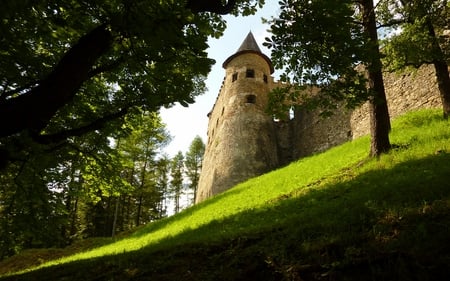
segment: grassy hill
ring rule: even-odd
[[[369,138],[362,138],[296,162],[286,167],[243,183],[224,193],[171,217],[148,225],[117,241],[101,240],[101,246],[75,247],[64,250],[29,251],[0,263],[0,280],[422,280],[450,280],[450,123],[442,120],[440,112],[427,110],[411,113],[396,120],[393,125],[391,140],[395,147],[391,152],[376,159],[368,159]]]

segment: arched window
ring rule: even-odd
[[[255,104],[256,102],[256,96],[252,94],[250,95],[246,95],[246,103]]]
[[[232,82],[236,81],[238,77],[238,73],[233,73],[232,76]]]

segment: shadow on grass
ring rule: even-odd
[[[450,276],[448,265],[450,258],[450,153],[441,153],[432,156],[399,164],[390,169],[372,170],[354,177],[348,177],[336,184],[319,183],[315,186],[271,200],[262,208],[243,212],[167,238],[152,246],[133,252],[64,264],[0,280],[42,280],[42,275],[47,280],[302,280],[320,280],[317,276],[335,280],[444,280]],[[174,217],[155,223],[154,228],[159,228],[170,222],[182,219],[208,204],[219,203],[221,199],[236,192],[231,191],[207,201]]]

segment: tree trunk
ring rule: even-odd
[[[58,110],[72,100],[76,93],[84,82],[89,78],[89,74],[99,57],[101,56],[110,48],[112,40],[112,33],[103,25],[92,30],[91,32],[80,38],[78,42],[67,52],[49,75],[36,88],[32,89],[28,92],[17,97],[6,100],[0,103],[0,137],[9,136],[24,130],[28,130],[37,134],[46,127],[48,123]]]
[[[442,103],[443,111],[443,118],[447,120],[450,114],[450,77],[447,63],[444,61],[435,61],[434,64],[435,69],[436,73],[437,82],[439,90]]]
[[[118,215],[119,208],[119,204],[120,196],[118,197],[116,197],[115,209],[114,211],[113,222],[112,226],[111,237],[114,238],[116,233],[116,227]]]
[[[138,226],[140,225],[142,209],[143,201],[143,195],[145,184],[146,176],[145,178],[146,173],[146,169],[148,165],[148,159],[146,158],[143,165],[141,173],[141,180],[139,188],[138,207],[136,217],[136,226]]]
[[[73,207],[71,216],[72,216],[71,220],[70,231],[70,235],[71,237],[75,235],[77,232],[77,228],[78,228],[76,224],[77,220],[78,212],[78,196],[77,196],[74,203],[74,207]]]
[[[197,197],[198,182],[194,187],[193,194],[194,192],[193,197],[192,205],[194,205],[196,201]]]
[[[131,210],[132,200],[131,196],[127,196],[125,200],[124,201],[124,208],[126,208],[124,211],[124,229],[126,224],[126,230],[133,228],[133,224],[131,216]]]
[[[135,222],[136,226],[139,226],[140,224],[141,218],[142,206],[143,198],[142,193],[141,193],[138,198],[138,204],[137,209]]]
[[[433,60],[433,64],[435,68],[436,77],[442,103],[443,109],[443,115],[444,119],[448,119],[450,112],[450,77],[448,67],[448,65],[445,60],[443,52],[439,44],[432,22],[429,19],[426,24],[427,24],[428,32],[432,39],[432,44],[433,52],[437,57]]]
[[[180,209],[180,195],[181,195],[179,191],[177,190],[175,193],[175,206],[174,210],[175,214],[179,213]]]
[[[390,121],[382,73],[382,67],[379,49],[375,14],[373,0],[362,0],[363,10],[363,17],[364,29],[369,38],[369,43],[371,48],[370,53],[372,55],[372,59],[367,68],[368,69],[369,87],[373,94],[369,102],[370,106],[370,125],[371,137],[370,156],[378,156],[382,153],[389,151],[391,146],[389,141]]]

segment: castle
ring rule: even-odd
[[[268,95],[271,90],[282,85],[271,76],[274,70],[270,59],[262,53],[251,32],[250,32],[237,51],[225,60],[223,67],[226,71],[222,86],[212,110],[209,114],[208,136],[198,188],[196,202],[200,202],[212,196],[222,192],[243,181],[275,169],[302,157],[321,151],[363,135],[369,132],[369,116],[366,105],[351,111],[339,109],[330,117],[325,119],[319,116],[318,112],[297,109],[290,120],[275,120],[267,113]],[[401,75],[389,74],[384,77],[387,98],[391,119],[413,109],[440,107],[440,99],[432,68],[424,67],[416,73],[408,73]]]

